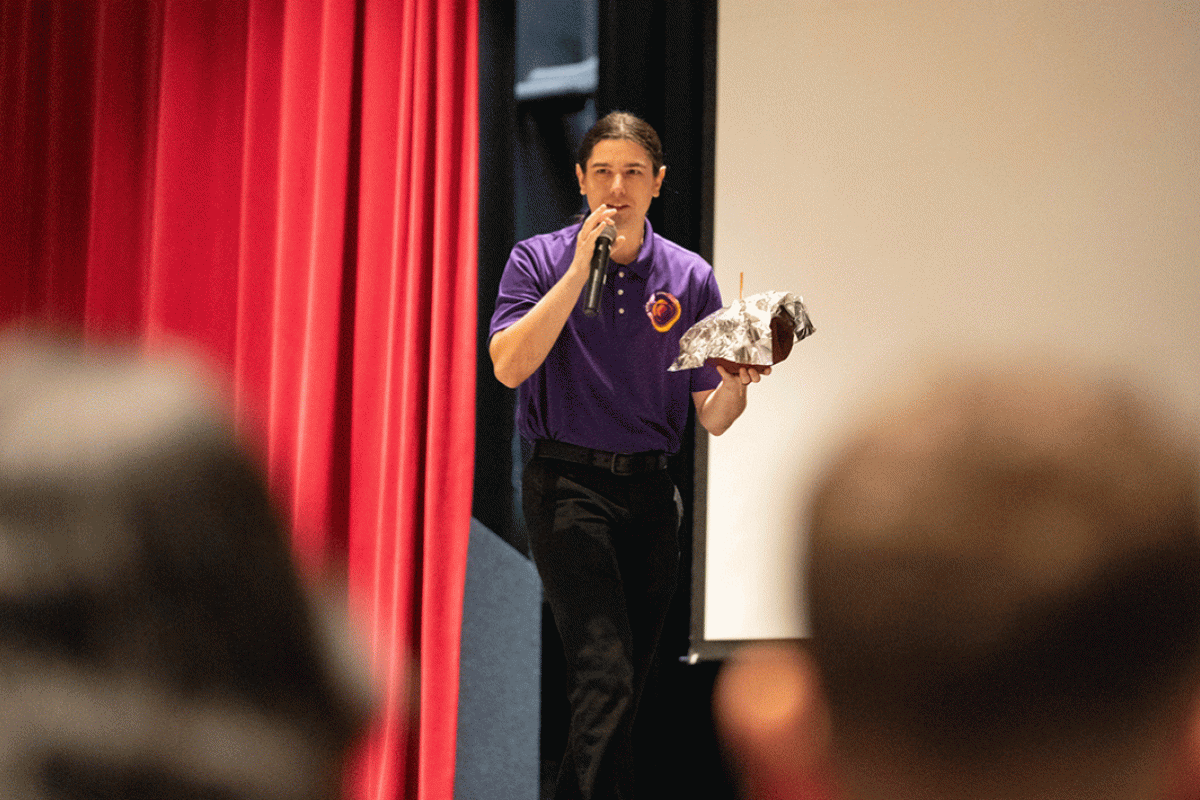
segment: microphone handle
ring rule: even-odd
[[[589,279],[585,289],[586,297],[584,312],[588,316],[597,316],[602,292],[606,281],[610,247],[610,242],[606,237],[602,237],[597,240],[591,261]]]

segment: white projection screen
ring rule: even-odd
[[[884,381],[932,356],[1036,351],[1130,367],[1175,397],[1194,418],[1200,405],[1200,9],[1194,2],[1070,0],[883,0],[832,2],[809,0],[724,0],[719,6],[716,116],[714,264],[725,299],[778,289],[803,295],[817,331],[751,393],[749,409],[729,432],[708,439],[705,499],[694,600],[702,611],[702,638],[693,631],[692,660],[737,641],[806,636],[797,565],[804,552],[803,514],[809,486],[852,411]]]

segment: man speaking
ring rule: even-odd
[[[712,267],[699,256],[654,233],[645,215],[658,194],[665,176],[660,140],[651,125],[628,113],[609,113],[584,136],[574,170],[590,212],[582,222],[520,242],[512,250],[503,275],[491,325],[489,350],[498,380],[518,391],[518,426],[528,458],[523,475],[523,507],[533,558],[564,646],[571,720],[555,798],[633,798],[632,725],[677,581],[679,497],[667,470],[667,457],[678,451],[692,402],[701,426],[718,436],[745,410],[747,387],[771,369],[741,367],[736,373],[715,367],[668,373],[684,331],[723,305]]]

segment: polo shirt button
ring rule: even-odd
[[[623,308],[619,308],[618,311],[619,314],[623,314],[625,313],[625,309]]]
[[[623,278],[625,277],[625,275],[624,271],[619,271],[618,273],[618,277]]]
[[[623,289],[618,289],[617,292],[618,295],[623,295],[624,293]]]

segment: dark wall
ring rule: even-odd
[[[712,173],[715,137],[716,0],[620,0],[600,3],[600,76],[597,102],[600,115],[613,110],[628,111],[642,117],[657,130],[663,143],[668,171],[661,197],[652,206],[649,217],[656,231],[712,260]]]
[[[481,45],[481,61],[509,58],[508,63],[481,67],[482,106],[479,313],[480,317],[475,516],[524,554],[528,547],[515,496],[520,467],[513,440],[513,394],[493,377],[485,342],[499,277],[512,244],[523,238],[566,225],[583,207],[572,167],[578,142],[597,117],[613,110],[631,111],[651,123],[662,137],[668,171],[664,188],[648,214],[655,231],[712,260],[712,174],[715,121],[716,2],[679,0],[482,0],[482,37],[509,36],[509,41]],[[682,452],[672,460],[671,471],[685,501],[680,588],[669,619],[655,675],[643,702],[639,735],[641,762],[640,788],[646,796],[734,797],[713,734],[710,715],[712,686],[719,664],[683,664],[689,637],[691,548],[696,450],[688,434]],[[547,613],[543,630],[542,727],[543,779],[551,785],[566,726],[560,643]],[[593,52],[599,57],[595,89],[515,97],[512,88],[541,64],[585,62]],[[591,6],[595,27],[588,27],[586,6]]]
[[[514,393],[495,380],[487,350],[488,329],[500,277],[514,242],[567,225],[583,206],[573,172],[576,145],[595,120],[595,71],[574,69],[575,79],[561,82],[529,80],[540,69],[578,66],[597,59],[596,0],[482,0],[480,10],[481,159],[477,373],[477,426],[474,516],[524,554],[529,548],[518,505],[520,458],[514,435]]]
[[[527,551],[519,537],[510,478],[514,404],[513,393],[495,379],[487,349],[488,328],[506,255],[514,242],[514,184],[515,100],[512,90],[514,84],[516,0],[482,0],[479,5],[480,23],[480,155],[476,383],[476,454],[474,474],[473,516],[523,553]]]
[[[711,260],[715,141],[717,0],[600,0],[598,114],[620,109],[640,116],[654,126],[662,139],[667,173],[661,194],[648,214],[655,231]],[[685,512],[681,535],[680,587],[667,622],[654,674],[643,701],[638,731],[639,789],[646,796],[735,797],[735,791],[724,767],[712,724],[711,693],[720,664],[714,662],[690,664],[684,660],[689,648],[693,520],[697,450],[694,444],[694,414],[682,451],[672,461],[671,472],[684,500]]]
[[[667,173],[661,195],[652,206],[648,217],[657,232],[712,261],[713,179],[715,144],[717,1],[713,0],[615,0],[600,3],[600,71],[597,103],[601,114],[620,109],[639,115],[656,128],[663,143]],[[695,475],[705,473],[704,448],[696,449],[694,414],[681,452],[672,462],[672,474],[684,500],[685,512],[681,536],[683,555],[679,596],[663,641],[664,656],[683,657],[689,649],[692,552],[696,496]]]

